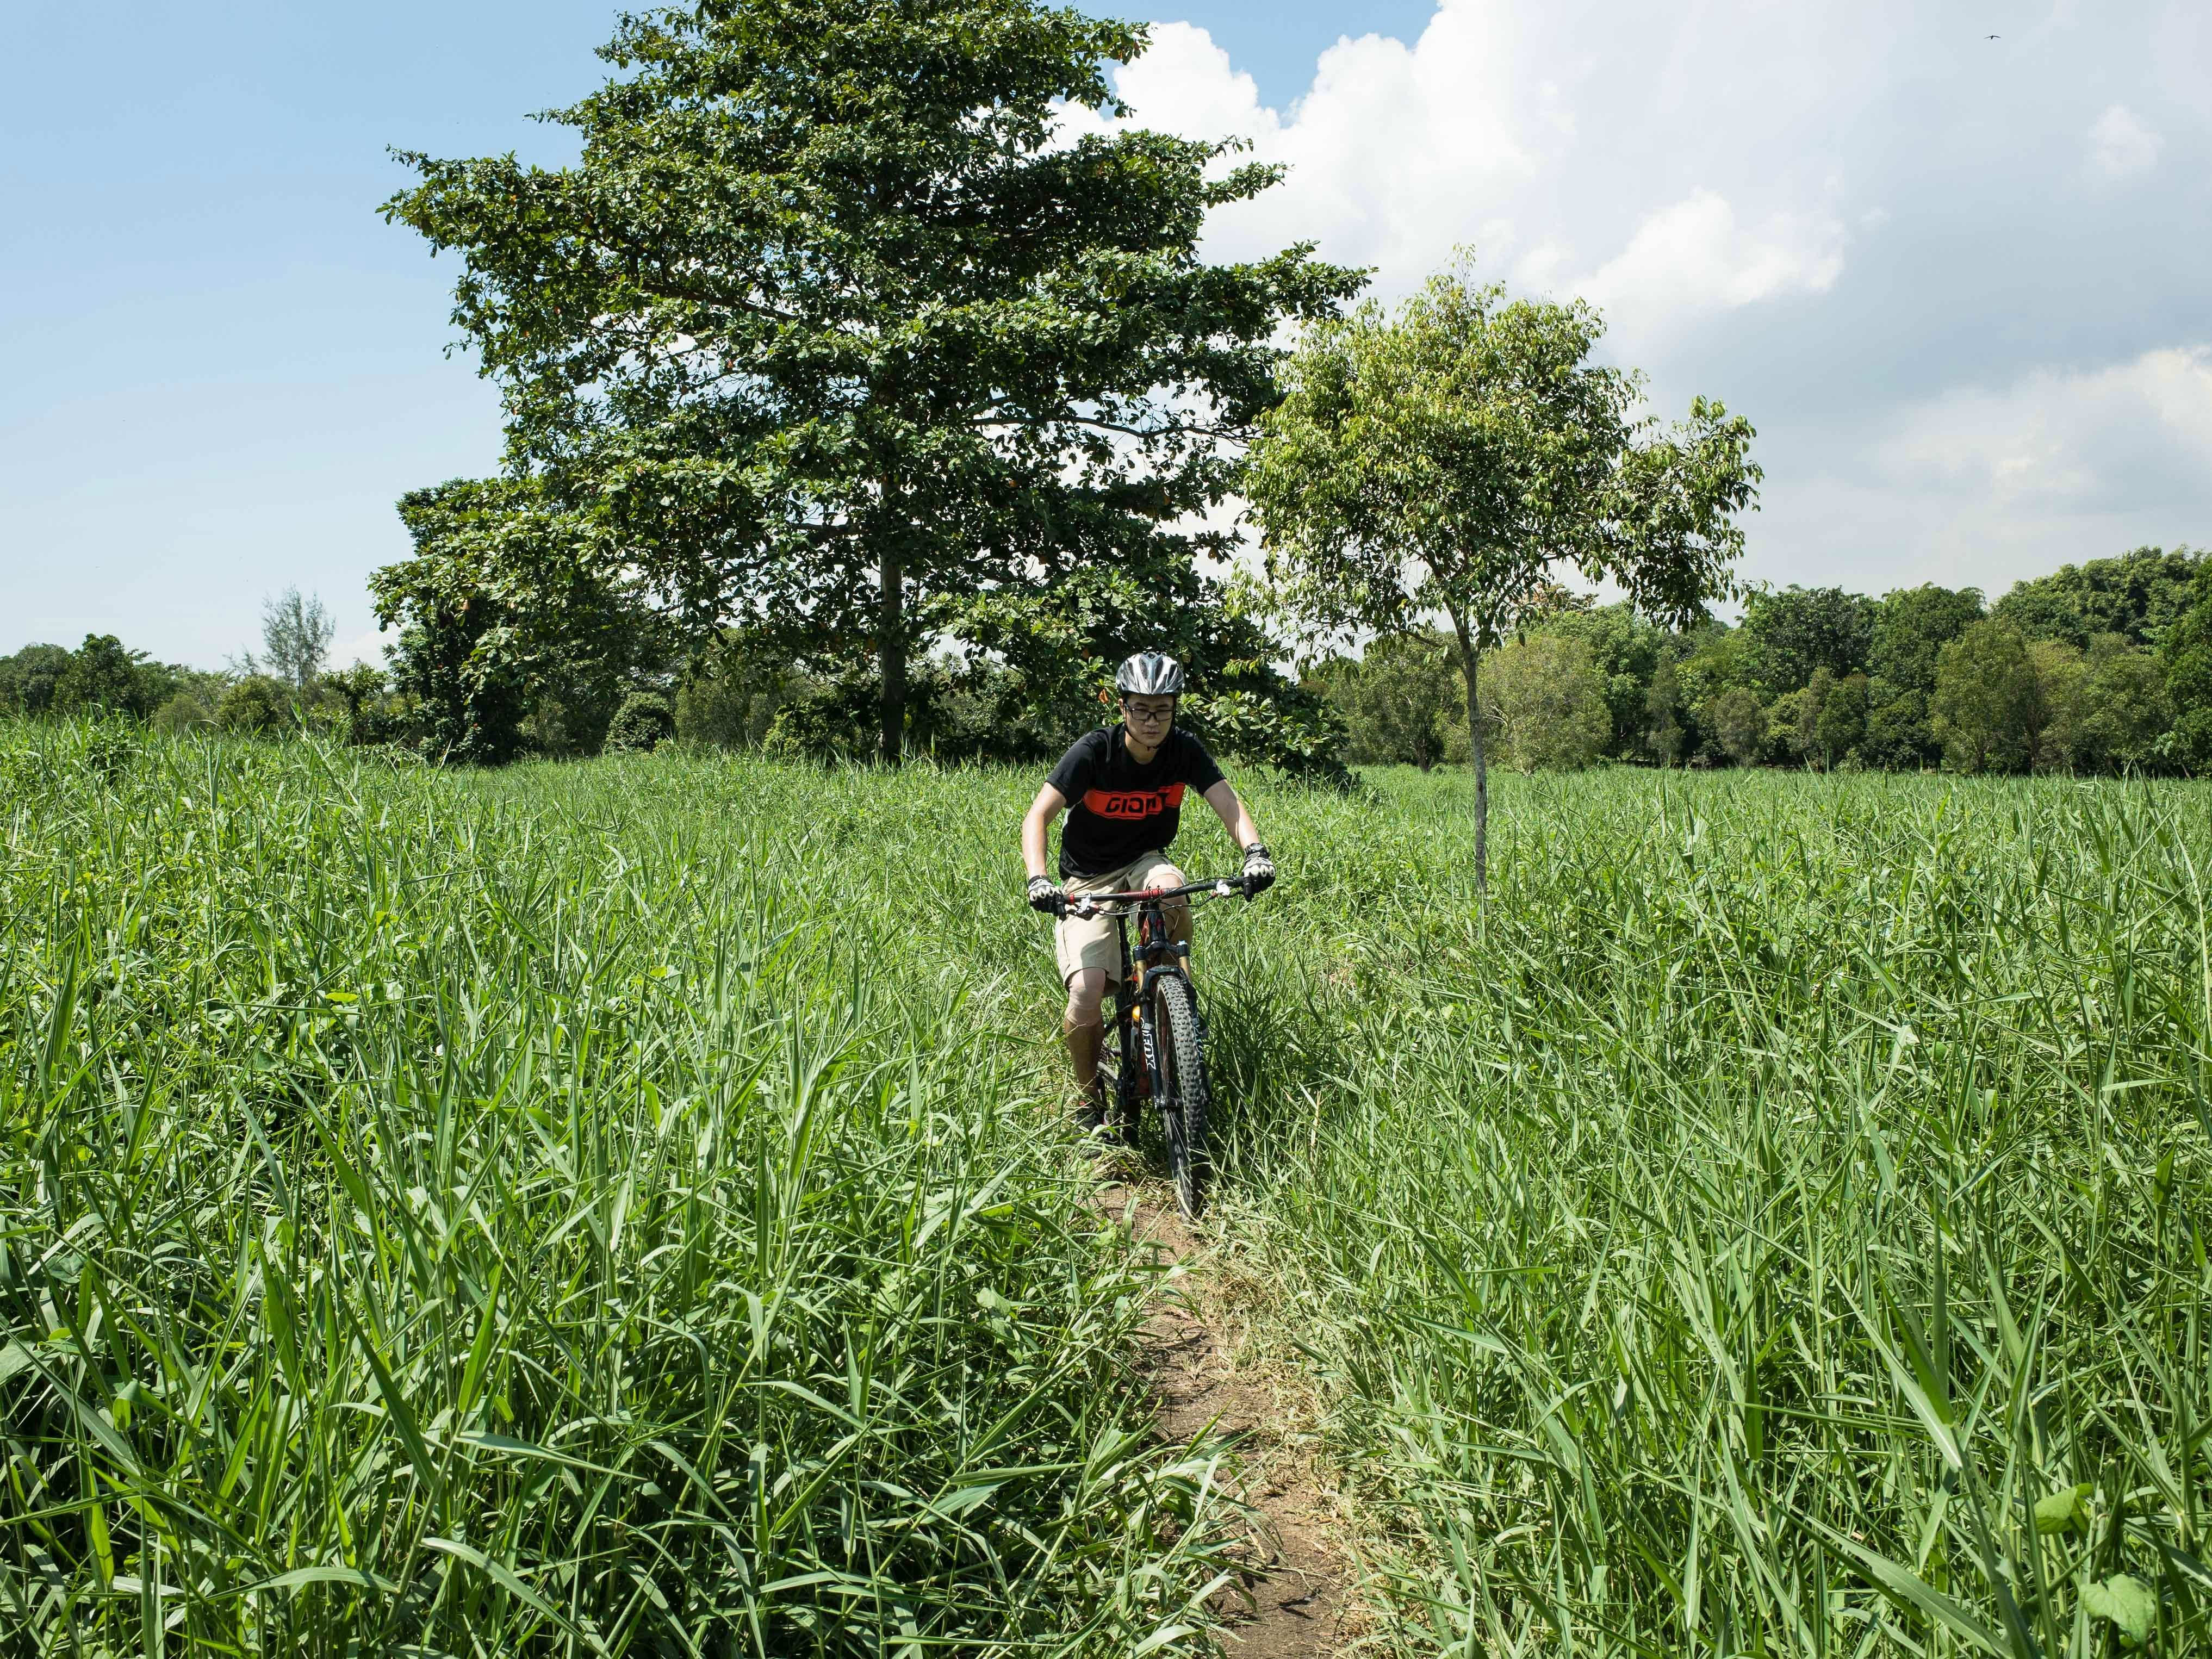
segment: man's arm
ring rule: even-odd
[[[1205,791],[1204,799],[1219,817],[1239,852],[1260,842],[1260,837],[1247,810],[1230,782],[1225,778]]]
[[[1048,877],[1047,838],[1049,826],[1065,810],[1068,803],[1057,787],[1048,783],[1042,787],[1024,819],[1021,834],[1022,852],[1028,877],[1032,880]]]

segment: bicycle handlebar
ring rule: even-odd
[[[1170,889],[1098,893],[1068,896],[1067,913],[1080,915],[1098,915],[1106,906],[1124,905],[1133,907],[1147,902],[1157,902],[1177,898],[1211,899],[1228,897],[1243,890],[1243,877],[1214,878]]]

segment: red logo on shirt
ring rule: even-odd
[[[1084,806],[1098,817],[1123,821],[1139,821],[1179,807],[1187,786],[1176,782],[1157,791],[1109,791],[1094,788],[1086,791],[1082,799]]]

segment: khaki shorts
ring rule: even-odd
[[[1121,964],[1115,921],[1111,916],[1078,917],[1071,915],[1058,921],[1055,933],[1055,954],[1063,983],[1082,969],[1097,969],[1105,972],[1109,981],[1119,978]],[[1125,867],[1096,878],[1069,878],[1061,884],[1071,899],[1086,893],[1139,890],[1152,886],[1180,884],[1180,879],[1154,880],[1153,872],[1177,868],[1165,852],[1149,852]]]

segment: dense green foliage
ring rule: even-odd
[[[1771,698],[1805,686],[1823,669],[1835,678],[1848,676],[1868,662],[1875,635],[1877,604],[1869,598],[1837,588],[1807,590],[1796,588],[1754,592],[1747,602],[1742,623],[1754,688]]]
[[[209,682],[219,679],[181,666],[153,662],[146,652],[131,650],[113,635],[88,635],[76,651],[44,642],[30,644],[0,660],[0,716],[102,715],[149,719],[179,696],[205,695]]]
[[[2175,759],[2200,771],[2212,768],[2212,558],[2199,561],[2191,605],[2160,641],[2159,660],[2172,717],[2172,752]]]
[[[1666,630],[1620,604],[1597,607],[1555,588],[1537,595],[1516,639],[1573,641],[1581,652],[1519,652],[1511,690],[1519,706],[1579,711],[1601,701],[1611,730],[1592,750],[1580,711],[1569,722],[1575,740],[1506,748],[1508,764],[1577,764],[1584,757],[1663,763],[1789,763],[1847,769],[2201,773],[2212,767],[2212,597],[2200,555],[2143,550],[2021,583],[1990,611],[1977,592],[1923,585],[1871,599],[1838,589],[1765,591],[1753,597],[1741,625]],[[416,595],[389,673],[362,664],[318,676],[306,693],[274,679],[163,667],[103,636],[77,653],[40,644],[0,660],[0,708],[32,714],[146,712],[167,732],[210,726],[262,734],[306,730],[466,762],[598,753],[624,698],[665,697],[685,743],[821,759],[864,758],[877,750],[880,678],[865,662],[830,675],[799,665],[774,630],[730,630],[688,655],[647,612],[600,587],[578,586],[556,635],[526,645],[520,623],[465,586],[446,608],[430,583],[445,565],[424,556],[383,574]],[[971,613],[986,657],[931,656],[909,673],[907,727],[911,749],[949,763],[1036,762],[1094,720],[1116,654],[1142,639],[1165,645],[1191,665],[1194,688],[1185,717],[1225,755],[1297,776],[1341,779],[1341,766],[1468,761],[1465,685],[1449,635],[1419,629],[1380,636],[1359,657],[1327,657],[1288,680],[1264,595],[1215,587],[1189,573],[1168,592],[1148,593],[1113,572],[1087,569],[1067,579],[1053,604],[1004,594]],[[410,497],[407,514],[428,550],[485,488],[459,482]],[[2185,599],[2135,574],[2195,571]],[[478,658],[471,641],[485,629],[510,635],[499,654]],[[1504,708],[1486,691],[1483,731],[1498,734]]]
[[[534,674],[580,586],[641,605],[696,642],[730,625],[776,632],[799,665],[835,677],[863,662],[874,669],[879,754],[894,762],[908,749],[908,664],[933,638],[970,636],[972,605],[1053,598],[1057,579],[1090,565],[1171,586],[1225,538],[1197,524],[1228,492],[1234,442],[1274,399],[1278,327],[1331,313],[1361,280],[1295,247],[1259,263],[1211,265],[1197,252],[1207,212],[1265,191],[1279,169],[1214,166],[1231,147],[1122,128],[1061,140],[1066,107],[1119,112],[1104,72],[1146,49],[1144,28],[1023,0],[925,0],[894,6],[826,0],[680,5],[626,17],[604,55],[617,76],[554,118],[576,131],[581,159],[566,169],[406,155],[422,180],[386,210],[464,262],[453,316],[507,395],[507,476],[474,489],[474,512],[422,552],[439,569],[387,573],[386,606],[419,628],[464,623],[471,677],[486,693]]]
[[[1977,591],[1924,585],[1873,598],[1838,588],[1765,590],[1752,594],[1739,627],[1708,622],[1690,631],[1668,631],[1620,605],[1535,617],[1523,632],[1572,638],[1589,648],[1596,681],[1578,669],[1556,696],[1601,694],[1613,716],[1604,756],[1630,761],[1806,764],[1818,769],[2200,773],[2212,765],[2212,614],[2201,555],[2145,549],[2019,583],[1992,609]],[[1346,720],[1358,723],[1361,669],[1339,661],[1321,678]],[[1405,746],[1369,743],[1354,751],[1362,761],[1419,763]]]
[[[118,739],[117,727],[0,726],[0,1647],[11,1654],[137,1655],[182,1640],[198,1652],[883,1654],[905,1639],[969,1654],[1176,1652],[1224,1534],[1202,1492],[1206,1462],[1151,1444],[1122,1356],[1145,1280],[1089,1218],[1036,1123],[1011,1010],[1045,976],[1031,916],[977,874],[973,791],[744,763],[678,769],[660,759],[458,774],[354,758],[318,744]]]
[[[675,735],[675,714],[667,698],[653,692],[636,692],[627,697],[609,726],[604,750],[610,754],[650,752]]]
[[[1346,758],[1356,765],[1408,763],[1425,771],[1449,757],[1465,758],[1468,750],[1459,712],[1465,705],[1464,684],[1455,665],[1452,641],[1431,629],[1380,635],[1357,658],[1334,658],[1316,665],[1307,675],[1309,684],[1334,703],[1346,726]]]
[[[2050,575],[2020,581],[1993,606],[1992,614],[2027,637],[2060,640],[2085,653],[2100,636],[2117,635],[2130,646],[2156,646],[2191,604],[2201,557],[2185,548],[2171,550],[2142,546],[2119,556],[2065,566]]]

